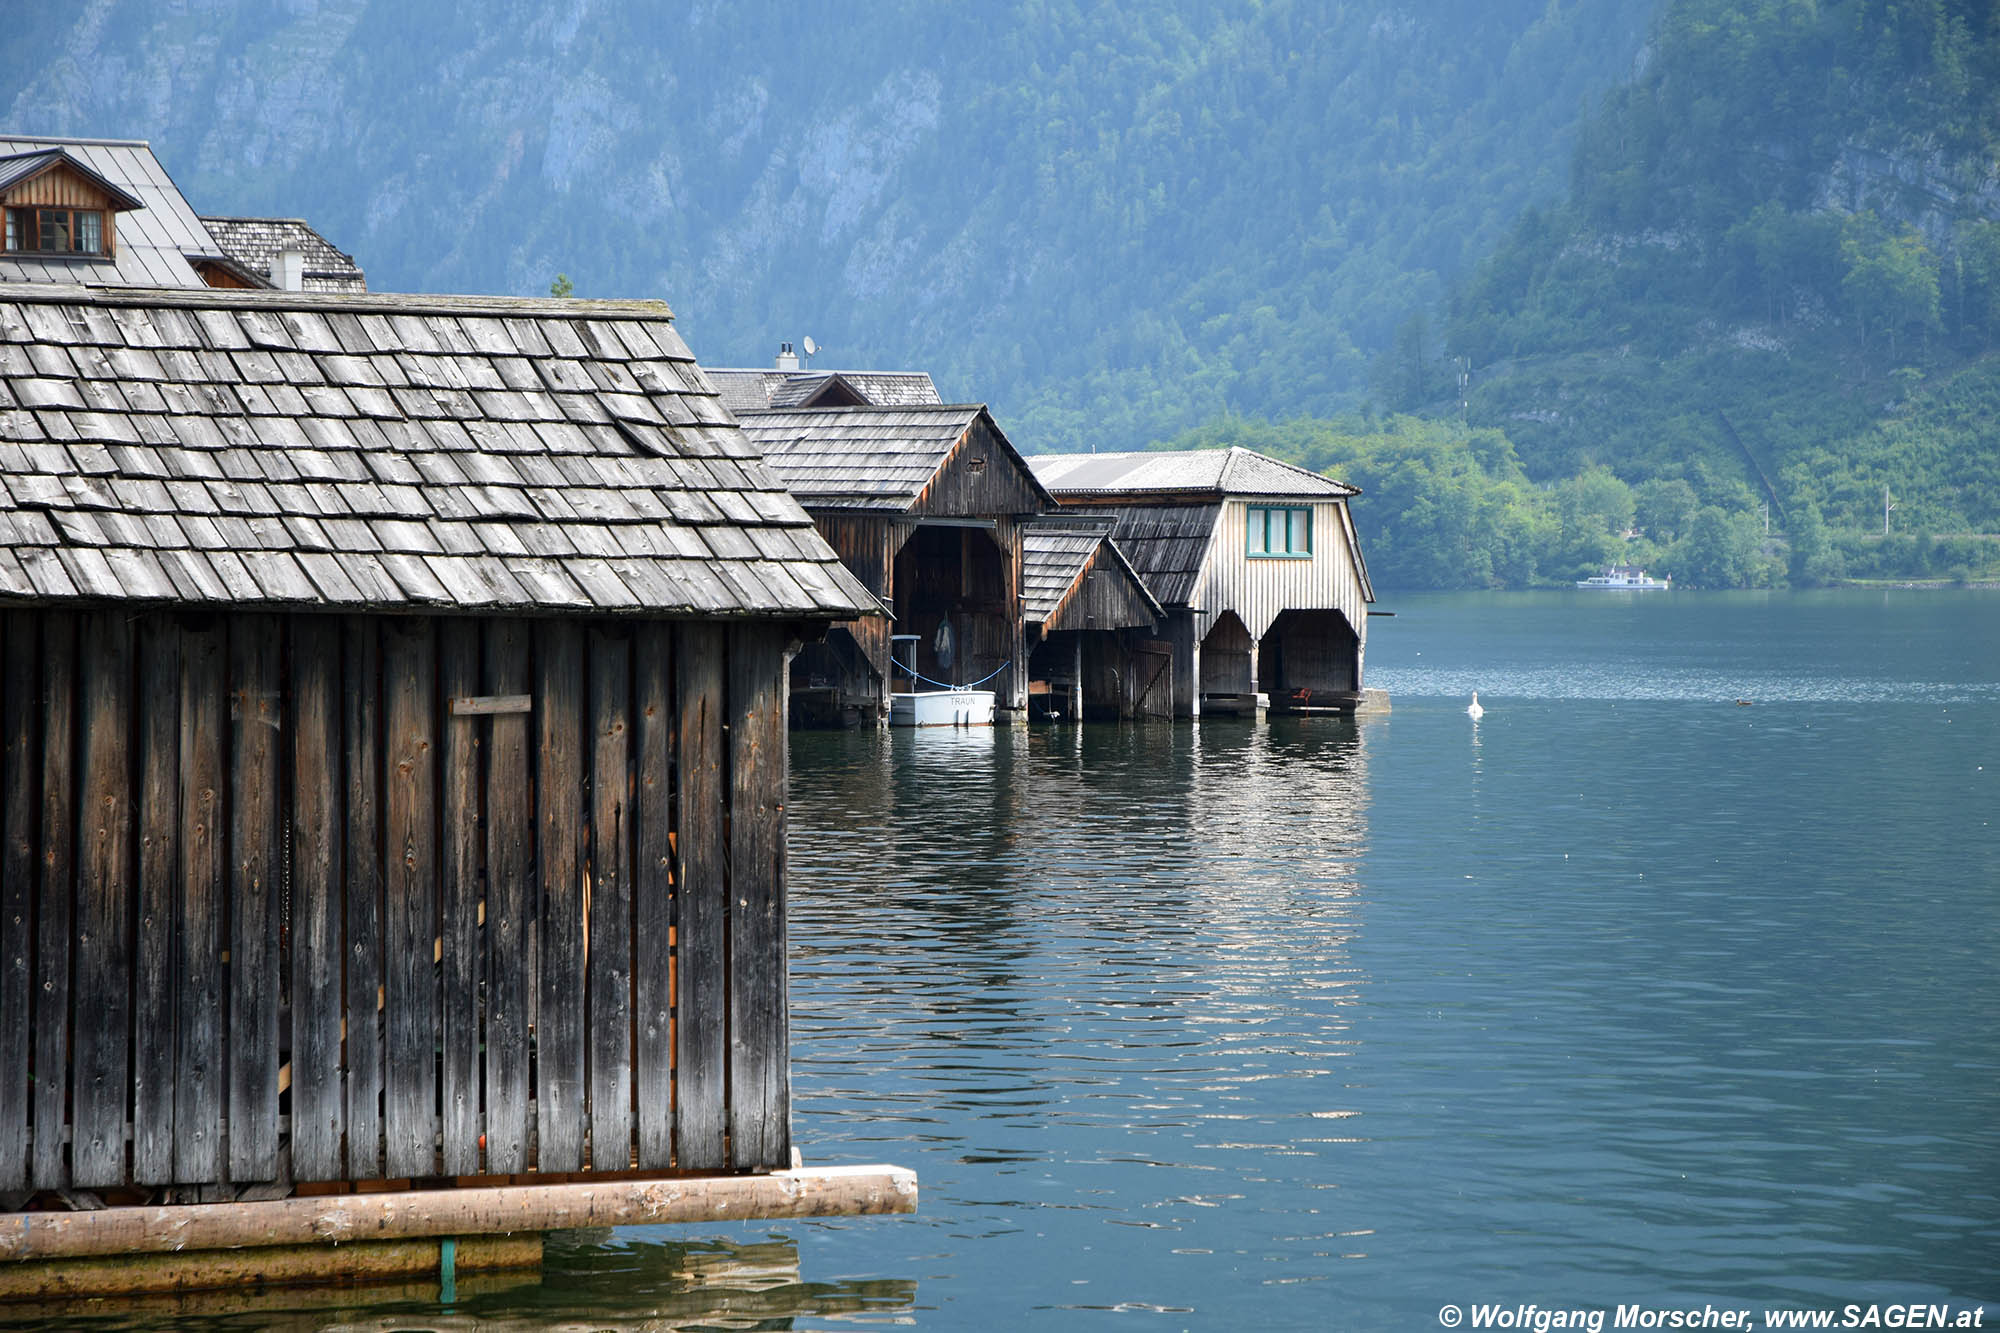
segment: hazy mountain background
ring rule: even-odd
[[[1630,72],[1651,15],[1651,0],[1375,0],[1244,3],[1240,0],[659,4],[526,0],[98,0],[66,8],[12,6],[0,73],[0,124],[32,132],[146,138],[202,212],[303,215],[359,260],[377,289],[542,294],[560,270],[583,296],[664,296],[706,364],[767,364],[781,340],[815,337],[827,366],[931,369],[950,396],[991,402],[1024,448],[1134,447],[1224,414],[1324,413],[1360,401],[1374,350],[1506,235],[1525,206],[1561,196],[1575,124],[1600,93]]]
[[[582,296],[664,296],[706,364],[765,364],[781,340],[818,339],[824,367],[931,369],[949,397],[988,401],[1028,451],[1241,441],[1362,481],[1370,558],[1382,586],[1475,586],[1567,578],[1612,559],[1639,559],[1707,585],[1992,575],[2000,556],[2000,226],[2000,6],[1993,0],[1178,0],[837,4],[391,3],[386,0],[91,0],[69,8],[10,6],[0,54],[0,126],[38,133],[147,138],[202,212],[303,215],[360,261],[377,289],[542,294],[562,271]]]

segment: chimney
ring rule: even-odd
[[[775,368],[781,371],[795,371],[799,369],[799,360],[790,341],[781,343],[781,349],[776,359]]]
[[[275,254],[271,260],[269,277],[274,287],[280,290],[293,292],[302,291],[304,253],[296,249],[284,249]]]

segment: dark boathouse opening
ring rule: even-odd
[[[991,523],[921,521],[894,557],[895,632],[916,637],[903,664],[933,681],[948,685],[971,684],[1001,673],[993,688],[1005,691],[1016,641],[1016,615],[1006,552],[996,543]],[[898,687],[908,688],[907,681],[897,680]]]
[[[1257,658],[1258,689],[1267,694],[1272,710],[1288,711],[1352,707],[1360,679],[1360,638],[1341,611],[1330,609],[1294,609],[1281,612],[1260,640]]]
[[[1232,611],[1224,611],[1219,615],[1200,645],[1200,692],[1204,699],[1214,696],[1245,696],[1256,691],[1256,672],[1252,656],[1254,641],[1242,620]]]

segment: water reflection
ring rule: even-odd
[[[550,1234],[542,1273],[470,1274],[459,1276],[447,1301],[436,1281],[244,1292],[232,1291],[10,1307],[2,1326],[124,1329],[223,1328],[371,1333],[455,1333],[459,1330],[555,1330],[574,1333],[620,1330],[671,1333],[687,1330],[764,1330],[907,1322],[917,1285],[905,1279],[809,1281],[802,1278],[799,1244],[783,1236],[754,1241],[656,1239],[667,1228],[638,1228],[628,1232],[594,1231]]]
[[[1004,1292],[1010,1273],[1036,1271],[1036,1289],[1077,1289],[1041,1309],[1194,1312],[1204,1303],[1205,1272],[1301,1236],[1316,1254],[1284,1280],[1313,1281],[1362,1243],[1316,1220],[1318,1192],[1339,1183],[1325,1153],[1364,1136],[1337,1072],[1358,1044],[1352,1012],[1370,980],[1352,952],[1365,912],[1357,868],[1368,841],[1370,729],[1345,719],[997,731],[986,744],[925,734],[797,736],[791,807],[797,1129],[810,1159],[899,1160],[924,1177],[923,1225],[947,1235],[956,1314],[942,1326],[991,1323],[981,1310],[1019,1308]],[[892,799],[857,794],[850,775],[873,761]]]

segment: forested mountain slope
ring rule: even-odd
[[[1527,477],[1544,484],[1601,469],[1632,485],[1681,483],[1732,521],[1743,549],[1768,512],[1773,531],[1789,537],[1791,574],[1808,582],[1850,571],[1893,575],[1991,569],[2000,549],[1967,534],[2000,534],[2000,7],[1988,0],[1670,0],[1636,79],[1614,91],[1579,134],[1568,198],[1555,209],[1533,209],[1453,298],[1442,346],[1471,367],[1470,423],[1505,432]],[[1456,418],[1455,363],[1411,342],[1392,354],[1377,380],[1397,386],[1395,406]],[[1726,582],[1751,579],[1749,555]]]
[[[1325,414],[1360,401],[1372,359],[1409,312],[1431,306],[1508,232],[1524,208],[1560,198],[1576,119],[1632,67],[1654,0],[1177,0],[834,4],[347,0],[99,0],[83,6],[11,6],[0,54],[0,126],[38,133],[146,137],[203,212],[304,215],[363,264],[377,289],[541,293],[560,270],[583,296],[664,295],[707,363],[764,363],[782,339],[815,336],[829,366],[928,367],[951,396],[990,400],[1027,449],[1138,445],[1224,414]]]

